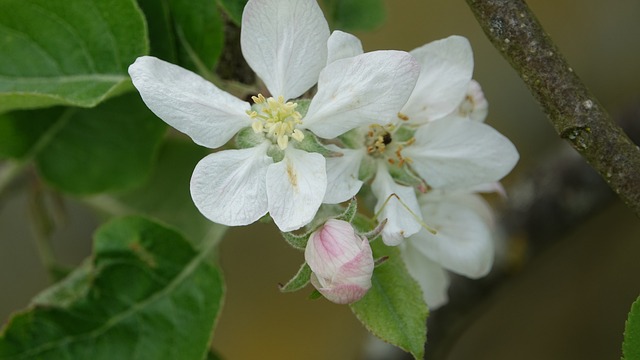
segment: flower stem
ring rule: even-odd
[[[609,185],[636,214],[640,215],[640,150],[614,122],[595,97],[589,91],[569,65],[523,0],[465,0],[487,36],[496,48],[518,73],[533,95],[540,104],[561,138],[569,142],[572,146],[604,179]]]
[[[38,253],[42,264],[47,271],[51,281],[56,282],[68,274],[69,269],[61,265],[56,258],[52,243],[51,241],[56,225],[51,213],[48,208],[46,199],[47,195],[41,184],[37,183],[30,189],[29,196],[29,208],[31,231],[33,235]]]
[[[15,178],[22,173],[22,170],[26,167],[27,163],[23,162],[15,161],[10,161],[5,163],[3,167],[0,170],[0,197],[7,190]]]

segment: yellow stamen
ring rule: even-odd
[[[404,114],[399,112],[397,115],[398,118],[404,121],[408,121],[409,119],[409,117],[408,116]]]
[[[298,125],[302,124],[302,117],[300,113],[296,111],[297,104],[292,102],[286,102],[283,96],[265,98],[262,94],[251,97],[255,104],[253,111],[246,112],[253,121],[252,128],[256,133],[263,133],[282,150],[286,149],[290,137],[299,142],[304,139],[304,134],[301,130],[297,129]]]

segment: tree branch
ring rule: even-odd
[[[636,214],[640,217],[640,150],[611,119],[607,112],[589,91],[565,60],[523,0],[466,0],[472,11],[489,39],[517,72],[540,104],[560,136],[571,144],[604,179],[609,185]]]

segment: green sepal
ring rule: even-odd
[[[309,99],[299,99],[292,101],[297,104],[296,110],[302,117],[306,116],[311,100]]]
[[[357,149],[358,148],[363,147],[364,141],[364,135],[361,128],[355,128],[343,134],[338,137],[346,147],[353,149]]]
[[[393,141],[399,143],[406,142],[413,138],[416,132],[416,129],[408,127],[409,126],[399,126],[393,134]]]
[[[334,218],[345,212],[344,211],[344,207],[339,204],[321,204],[314,218],[309,224],[305,226],[305,229],[316,229],[325,223],[327,219]]]
[[[236,134],[235,140],[236,148],[241,149],[251,148],[257,146],[265,141],[265,136],[261,133],[256,133],[251,127],[247,127],[242,129]]]
[[[323,297],[323,296],[318,290],[314,290],[309,296],[310,301],[311,300],[315,300]]]
[[[389,258],[389,256],[383,256],[374,260],[374,268],[379,266],[385,263]]]
[[[281,233],[285,240],[294,248],[300,250],[304,250],[308,241],[311,232],[307,232],[301,235],[298,235],[291,232],[283,232]]]
[[[335,219],[340,220],[342,220],[351,223],[357,213],[357,200],[355,197],[350,199],[349,203],[343,213],[335,217]]]
[[[319,227],[325,223],[328,219],[333,218],[351,223],[357,214],[357,202],[356,198],[352,198],[343,212],[336,214],[338,209],[342,209],[342,206],[338,205],[331,205],[323,204],[314,219],[305,229],[309,230],[302,234],[295,234],[291,232],[283,232],[281,233],[285,240],[293,247],[299,250],[304,250],[311,235]]]
[[[366,183],[371,180],[375,176],[376,170],[376,161],[369,156],[364,156],[359,169],[358,178],[362,181]]]
[[[387,219],[384,219],[372,230],[364,233],[360,235],[367,237],[366,238],[370,241],[369,242],[375,241],[374,240],[379,237],[387,222]]]
[[[310,281],[310,277],[312,272],[308,264],[304,262],[298,271],[291,280],[290,280],[284,285],[279,286],[281,292],[294,292],[302,289],[308,285]]]
[[[427,186],[424,180],[415,174],[411,168],[407,166],[398,167],[400,166],[387,166],[390,176],[398,183],[402,185],[410,186],[416,188],[426,188]]]
[[[326,157],[335,157],[342,156],[342,153],[330,150],[323,144],[318,139],[314,134],[309,131],[304,131],[304,137],[302,141],[295,143],[296,148],[309,152],[318,153]]]
[[[267,155],[272,158],[274,163],[281,162],[284,158],[284,151],[280,149],[278,145],[272,144],[267,150]]]

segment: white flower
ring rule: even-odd
[[[474,80],[470,80],[468,88],[465,97],[456,109],[444,118],[453,118],[457,117],[468,118],[475,121],[484,122],[488,114],[488,102],[485,97],[480,84]]]
[[[355,194],[363,183],[359,178],[361,167],[369,168],[374,176],[372,190],[378,201],[375,208],[379,218],[389,220],[382,234],[384,242],[388,245],[398,245],[405,238],[418,232],[424,226],[414,188],[424,191],[430,188],[463,188],[497,181],[510,172],[518,160],[518,153],[511,142],[488,125],[482,123],[488,107],[480,86],[472,80],[473,62],[471,47],[465,37],[453,36],[448,38],[432,42],[410,52],[422,66],[418,82],[408,101],[391,124],[365,127],[350,134],[353,140],[349,145],[352,149],[343,149],[344,157],[327,159],[328,185],[342,191],[325,194],[325,202],[340,202]],[[357,39],[351,35],[334,33],[329,40],[329,59],[358,54],[361,48]],[[416,132],[407,138],[407,130]]]
[[[140,57],[129,67],[129,72],[145,103],[156,115],[175,128],[188,135],[198,144],[211,148],[221,147],[242,129],[252,127],[256,141],[249,147],[237,150],[224,150],[209,155],[197,164],[191,182],[191,195],[198,209],[212,221],[230,226],[247,225],[257,220],[268,212],[282,232],[298,229],[312,220],[325,195],[327,184],[324,156],[302,150],[296,145],[312,132],[319,137],[332,138],[351,129],[375,121],[379,115],[390,119],[410,95],[419,72],[418,65],[407,53],[396,51],[379,51],[339,60],[326,67],[329,28],[315,0],[249,0],[244,10],[241,34],[241,48],[247,62],[265,84],[273,97],[255,96],[253,106],[221,90],[194,73],[152,57]],[[296,103],[288,101],[301,95],[318,82],[318,90],[303,118],[296,108]]]
[[[351,224],[341,220],[329,219],[323,226],[311,234],[305,250],[305,259],[312,271],[311,282],[315,288],[329,300],[335,303],[342,304],[352,303],[362,298],[371,287],[371,279],[374,268],[373,254],[367,238],[357,234]]]
[[[447,291],[450,282],[447,270],[471,278],[478,278],[484,276],[490,271],[494,257],[494,245],[492,236],[493,216],[490,208],[480,196],[465,190],[455,191],[434,191],[419,197],[422,215],[437,231],[437,235],[424,230],[406,239],[400,247],[402,256],[409,272],[421,286],[425,301],[432,310],[448,302]]]
[[[519,159],[518,153],[514,146],[508,139],[486,124],[466,118],[457,117],[432,121],[419,127],[415,134],[415,142],[404,150],[403,155],[411,160],[411,168],[433,188],[465,188],[471,186],[498,181],[511,171]]]

